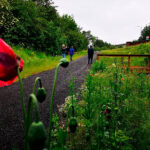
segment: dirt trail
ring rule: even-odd
[[[11,149],[13,144],[18,148],[22,149],[23,145],[23,116],[21,106],[20,95],[19,84],[18,82],[16,83],[11,85],[11,86],[0,88],[0,149],[3,150],[9,150]],[[32,90],[35,78],[39,76],[42,80],[42,83],[45,88],[47,92],[47,97],[45,102],[39,105],[40,113],[40,118],[44,123],[45,126],[48,127],[49,117],[49,105],[51,93],[52,88],[55,69],[52,70],[43,72],[36,75],[31,76],[25,79],[23,79],[23,85],[25,101],[25,104],[27,104],[28,98],[30,93],[32,93]],[[67,69],[60,67],[58,75],[56,88],[54,100],[54,112],[58,111],[57,110],[57,105],[64,103],[64,99],[68,96],[69,91],[68,90],[68,82],[70,79],[69,73],[68,73]],[[75,85],[76,88],[78,89],[84,81],[86,75],[88,71],[91,66],[87,64],[87,56],[85,56],[81,58],[70,63],[68,69],[72,74],[72,76],[76,78]]]

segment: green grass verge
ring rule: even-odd
[[[63,56],[52,56],[48,55],[45,53],[23,48],[21,47],[16,46],[12,47],[15,53],[16,54],[20,56],[23,60],[24,62],[25,63],[23,72],[21,74],[22,78],[25,78],[31,75],[40,73],[41,72],[55,68],[59,61],[62,57]],[[88,53],[83,51],[78,53],[73,56],[73,60],[75,60],[87,54]],[[67,57],[69,59],[70,59],[68,55]]]
[[[104,54],[150,54],[150,42],[149,42],[145,44],[141,44],[136,46],[131,46],[123,48],[119,48],[110,50],[102,50],[101,53]]]
[[[103,50],[102,49],[101,54],[150,54],[150,42],[149,42],[145,44],[139,44],[141,45],[127,47],[123,48],[119,48],[110,50]],[[132,57],[131,60],[131,65],[134,66],[132,65],[137,66],[144,66],[146,65],[148,60],[147,59],[147,58]],[[105,57],[101,58],[105,61],[103,62],[107,62],[105,63],[109,65],[112,64],[114,62],[114,58],[116,59],[116,61],[120,63],[122,59],[120,58],[110,57],[108,58],[109,57],[105,58],[107,57],[103,58]],[[125,58],[125,65],[128,65],[128,58]]]

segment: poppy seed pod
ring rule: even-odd
[[[74,133],[76,131],[77,125],[77,121],[76,117],[71,117],[69,124],[69,128],[72,133]]]
[[[43,88],[38,88],[36,97],[37,97],[38,100],[41,104],[46,98],[46,92],[45,88],[41,87]]]
[[[46,138],[47,137],[46,130],[42,122],[32,122],[32,123],[29,129],[28,135],[28,139],[29,145],[31,150],[43,150],[45,144]]]
[[[65,68],[69,65],[69,63],[68,59],[64,58],[63,57],[60,61],[60,65]]]

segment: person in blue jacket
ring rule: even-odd
[[[72,45],[69,51],[70,55],[70,61],[72,61],[72,57],[74,53],[74,49]]]

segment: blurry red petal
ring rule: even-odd
[[[1,38],[0,40],[0,87],[9,85],[13,83],[17,78],[17,61],[16,56],[11,47],[5,43]],[[22,59],[20,59],[19,70],[22,71],[23,69],[24,63]]]
[[[15,54],[10,46],[1,39],[0,40],[0,53],[3,52],[1,53],[6,53],[12,57],[13,57],[14,61],[16,57]]]
[[[19,67],[20,73],[23,69],[24,65],[24,62],[21,58],[20,61]]]
[[[0,79],[0,87],[8,86],[12,84],[18,77],[17,75],[16,77],[15,77],[12,79],[8,81],[1,81]]]

